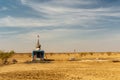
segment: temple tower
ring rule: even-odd
[[[37,41],[36,48],[37,49],[33,50],[32,55],[32,59],[33,61],[38,60],[44,60],[44,50],[41,50],[41,45],[39,41],[39,35],[37,35],[37,39],[38,37]]]
[[[36,46],[36,50],[41,50],[41,45],[39,41],[39,35],[37,35],[38,38]]]

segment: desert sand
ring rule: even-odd
[[[46,58],[53,59],[55,60],[53,61],[41,63],[24,63],[31,60],[31,58],[30,54],[18,54],[13,56],[10,60],[13,58],[16,58],[18,61],[19,62],[15,64],[1,65],[0,68],[0,80],[120,80],[120,62],[118,61],[120,58],[120,54],[113,54],[107,55],[106,53],[104,54],[89,54],[82,56],[79,54],[48,54],[47,53]],[[74,60],[71,60],[72,59]]]

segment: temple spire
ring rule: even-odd
[[[37,39],[36,50],[41,50],[41,46],[39,42],[39,35],[37,35],[38,41]]]

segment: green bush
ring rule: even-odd
[[[11,56],[12,58],[12,56],[15,52],[12,50],[9,52],[0,51],[0,59],[1,59],[3,64],[7,64],[8,62],[8,60]]]

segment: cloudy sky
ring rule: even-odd
[[[77,51],[120,51],[120,0],[0,0],[0,50],[4,50],[6,51],[10,50],[14,50],[17,52],[30,52],[35,49],[36,39],[36,37],[39,33],[40,37],[40,42],[42,46],[42,50],[43,49],[47,52],[65,52],[74,51],[74,49]]]

